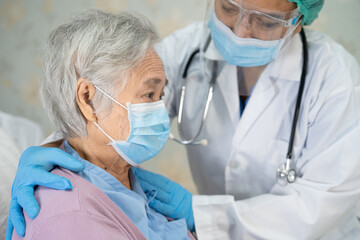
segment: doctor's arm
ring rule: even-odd
[[[70,170],[76,172],[82,171],[84,167],[83,164],[68,154],[58,148],[60,144],[59,142],[52,142],[54,143],[45,144],[44,147],[34,146],[30,147],[23,152],[19,160],[19,164],[12,188],[11,199],[9,210],[9,215],[7,224],[6,239],[11,239],[14,226],[19,236],[24,236],[25,232],[25,223],[22,210],[28,213],[30,218],[34,218],[38,215],[40,208],[34,196],[34,188],[39,185],[55,189],[64,190],[72,189],[72,185],[68,179],[49,173],[56,165]]]

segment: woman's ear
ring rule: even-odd
[[[91,102],[95,95],[96,89],[88,80],[84,78],[80,78],[77,82],[76,101],[80,110],[87,121],[96,122],[97,118],[92,105]]]

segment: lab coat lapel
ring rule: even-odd
[[[271,62],[265,69],[261,75],[249,100],[241,118],[235,134],[234,144],[238,144],[246,135],[256,121],[270,104],[277,93],[280,90],[274,86],[275,81],[299,81],[301,73],[302,59],[302,44],[298,33],[292,40],[288,50],[283,52],[276,61]]]
[[[266,69],[258,81],[252,94],[242,115],[238,126],[236,131],[235,138],[233,143],[238,144],[246,135],[249,130],[253,127],[257,120],[272,101],[277,91],[274,87],[272,82],[268,76]]]
[[[218,88],[217,90],[215,87],[214,91],[220,90],[222,96],[224,101],[231,120],[232,124],[235,129],[240,117],[240,110],[238,90],[238,86],[236,68],[237,67],[227,64],[225,60],[217,50],[212,40],[205,53],[205,58],[212,61],[218,61],[219,65],[218,66],[218,76],[216,80],[216,85],[214,86]]]
[[[239,142],[243,138],[273,99],[278,90],[276,90],[272,81],[281,80],[299,81],[301,70],[300,66],[302,59],[302,45],[299,34],[293,38],[288,50],[282,53],[277,60],[271,63],[267,66],[259,79],[248,103],[240,119],[240,110],[236,67],[226,63],[224,59],[216,49],[212,41],[211,42],[205,54],[205,58],[221,62],[223,66],[217,78],[216,82],[221,92],[232,123],[237,132],[236,135],[236,142]]]
[[[222,95],[232,123],[235,129],[237,124],[238,124],[240,117],[240,110],[238,90],[238,85],[236,71],[236,67],[228,64],[225,64],[222,69],[217,79],[217,83]]]

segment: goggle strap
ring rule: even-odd
[[[290,36],[293,32],[298,26],[301,22],[302,21],[299,21],[290,32],[286,33],[285,37],[284,35],[283,38],[284,39],[285,39]]]
[[[299,19],[303,17],[300,15],[298,15],[294,17],[295,18],[289,19],[287,22],[286,20],[285,27],[289,28],[288,27],[294,26]]]

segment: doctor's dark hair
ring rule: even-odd
[[[44,55],[43,66],[43,76],[41,80],[40,93],[44,107],[55,126],[66,137],[87,136],[85,120],[76,102],[77,79],[85,78],[92,84],[102,89],[112,96],[116,96],[120,92],[115,92],[117,86],[123,89],[131,70],[141,62],[149,51],[159,39],[158,34],[153,24],[143,16],[122,12],[115,15],[99,10],[92,10],[72,16],[69,21],[53,30],[49,36]],[[112,101],[102,94],[96,94],[92,103],[97,113],[111,109]]]

